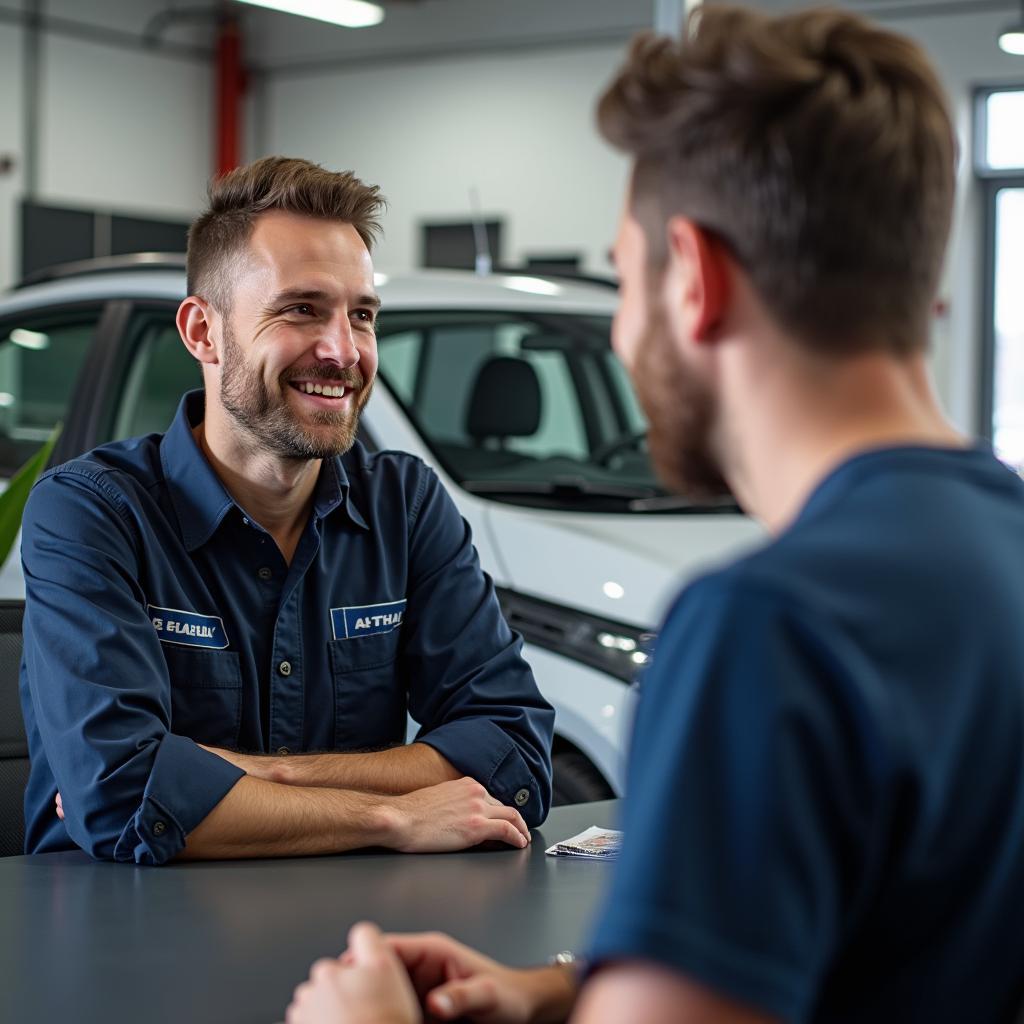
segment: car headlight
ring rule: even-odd
[[[504,588],[496,588],[497,596],[510,627],[521,633],[526,641],[605,672],[627,683],[634,682],[639,672],[650,662],[655,634],[642,628],[594,615],[588,612],[547,601]]]

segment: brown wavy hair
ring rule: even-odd
[[[689,19],[680,40],[645,33],[636,39],[626,62],[598,103],[598,127],[611,143],[633,157],[631,208],[647,235],[652,269],[663,268],[667,255],[665,222],[673,215],[686,216],[720,239],[744,268],[773,317],[798,340],[820,351],[915,351],[927,344],[928,320],[940,274],[952,214],[957,146],[944,91],[927,57],[915,43],[849,13],[823,8],[773,17],[742,8],[716,5],[699,8]]]
[[[351,223],[371,253],[380,230],[379,216],[386,204],[378,186],[366,185],[351,172],[332,172],[304,159],[271,156],[233,170],[211,182],[208,192],[209,208],[190,226],[186,263],[188,292],[205,298],[224,314],[229,310],[233,267],[244,252],[258,215],[268,211],[279,210],[313,218]]]

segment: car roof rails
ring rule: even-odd
[[[184,272],[186,265],[185,253],[142,252],[115,256],[94,258],[58,264],[35,271],[27,275],[16,285],[18,289],[49,282],[75,278],[97,274],[120,273],[137,271],[170,270]]]

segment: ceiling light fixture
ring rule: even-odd
[[[1024,56],[1024,0],[1021,0],[1021,14],[1017,22],[1004,29],[1000,34],[998,42],[1001,49],[1008,54]]]
[[[385,14],[383,8],[379,4],[360,0],[239,0],[250,5],[292,14],[351,28],[367,27],[376,25],[383,21]]]

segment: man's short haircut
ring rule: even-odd
[[[634,159],[630,207],[649,240],[651,269],[660,270],[667,260],[666,222],[673,214],[688,217],[719,239],[743,267],[775,320],[801,343],[823,352],[848,353],[874,349],[906,354],[925,346],[952,215],[957,145],[945,95],[932,65],[917,44],[845,12],[823,9],[772,17],[742,8],[715,5],[695,10],[680,41],[647,33],[636,40],[625,65],[599,101],[598,120],[603,136]]]
[[[352,224],[370,252],[380,231],[379,215],[386,204],[378,186],[365,185],[351,172],[331,172],[307,160],[272,156],[233,170],[211,182],[208,192],[209,207],[191,226],[188,237],[187,266],[187,293],[202,296],[224,314],[229,310],[233,271],[243,255],[258,216],[268,211],[277,210],[314,218]]]

